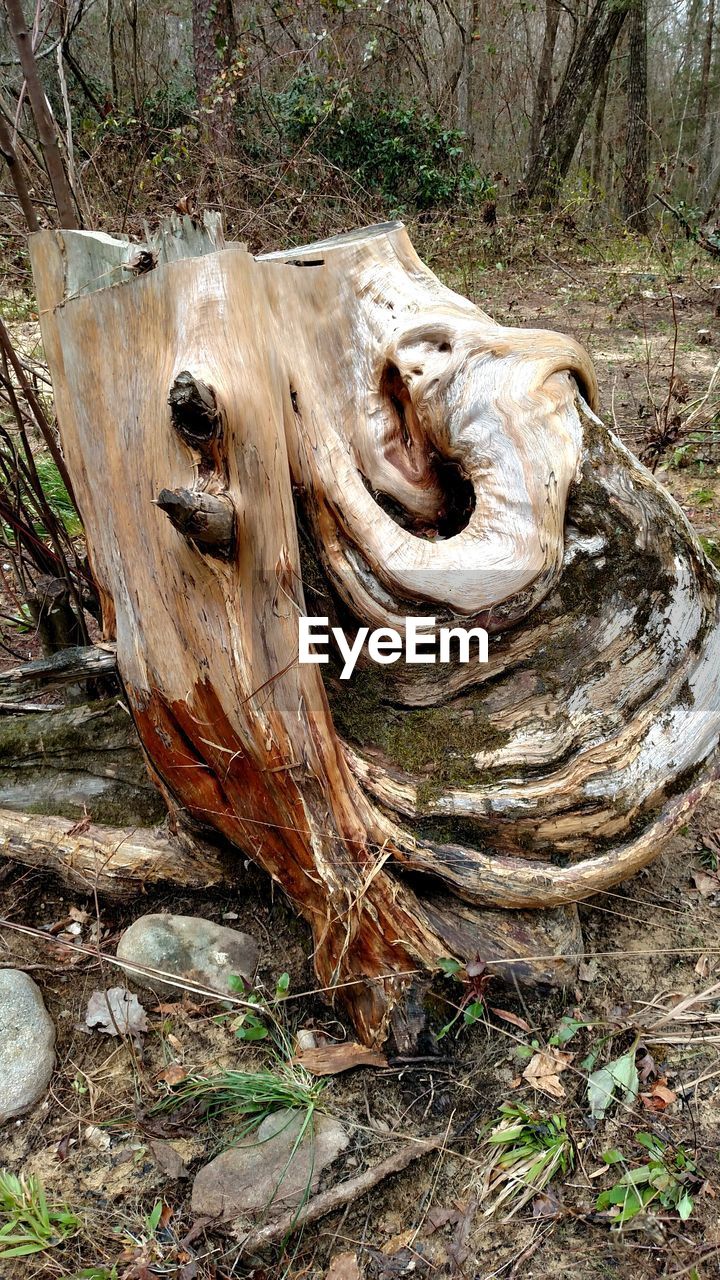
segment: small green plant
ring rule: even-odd
[[[35,465],[42,488],[49,507],[64,526],[70,538],[79,536],[83,530],[77,511],[69,495],[55,463],[50,455],[44,453],[35,456]]]
[[[152,1210],[147,1216],[145,1220],[145,1225],[146,1231],[149,1236],[154,1236],[161,1219],[163,1210],[163,1203],[161,1199],[157,1199]]]
[[[436,1041],[443,1039],[462,1018],[462,1027],[470,1027],[482,1021],[485,1010],[485,994],[492,977],[487,973],[484,962],[478,957],[473,961],[469,962],[465,968],[457,961],[451,958],[441,958],[437,964],[446,975],[464,983],[465,989],[462,1000],[453,1018],[436,1034]]]
[[[83,1269],[73,1274],[68,1280],[118,1280],[118,1276],[117,1267],[113,1265],[111,1268],[103,1266],[91,1266]]]
[[[700,536],[700,542],[704,551],[708,558],[716,567],[720,568],[720,542],[713,538]]]
[[[637,1038],[630,1050],[625,1054],[593,1072],[588,1079],[588,1099],[592,1120],[602,1120],[613,1103],[620,1102],[628,1106],[633,1105],[639,1090],[639,1078],[635,1063],[635,1057],[638,1041]]]
[[[718,871],[718,852],[712,848],[704,845],[700,848],[698,856],[701,866],[706,870],[714,873]]]
[[[645,1163],[631,1167],[617,1148],[606,1152],[600,1157],[609,1168],[623,1167],[624,1173],[612,1187],[600,1193],[596,1202],[597,1211],[610,1211],[613,1226],[622,1226],[655,1204],[667,1210],[676,1212],[682,1221],[688,1220],[694,1208],[693,1192],[701,1182],[695,1162],[690,1159],[682,1147],[677,1148],[674,1155],[670,1153],[668,1147],[652,1134],[645,1132],[637,1132],[634,1139],[648,1154],[649,1158]]]
[[[492,1199],[486,1214],[495,1214],[502,1208],[512,1205],[508,1218],[512,1216],[547,1186],[557,1174],[569,1172],[575,1164],[575,1147],[567,1128],[565,1116],[557,1114],[548,1115],[530,1112],[520,1104],[503,1104],[499,1109],[502,1119],[486,1140],[493,1149],[493,1155],[486,1177],[482,1197]]]
[[[549,1037],[548,1044],[553,1047],[561,1047],[565,1045],[575,1036],[577,1032],[591,1025],[586,1022],[578,1020],[568,1015],[562,1015],[556,1031]]]
[[[277,980],[274,1000],[270,1001],[260,992],[251,990],[240,975],[232,975],[228,983],[230,991],[245,996],[247,1006],[232,1021],[231,1025],[238,1039],[248,1042],[263,1040],[271,1036],[271,1028],[280,1033],[281,1047],[287,1049],[286,1038],[278,1024],[274,1006],[286,998],[290,988],[290,975],[284,971]]]
[[[78,537],[84,530],[76,509],[69,495],[55,463],[50,454],[38,453],[33,459],[37,475],[37,479],[48,507],[57,520],[61,523],[70,538]],[[35,487],[35,497],[27,506],[34,532],[40,539],[47,539],[48,533],[43,520],[47,518]],[[0,532],[4,540],[12,546],[15,536],[10,525],[0,520]],[[15,466],[13,462],[11,474],[15,475]]]
[[[0,1259],[19,1258],[42,1252],[58,1245],[71,1236],[79,1229],[80,1223],[78,1217],[66,1208],[48,1204],[41,1181],[34,1175],[15,1175],[7,1170],[0,1170],[0,1220],[5,1219],[0,1229]]]
[[[708,429],[690,431],[679,445],[671,453],[666,465],[670,469],[679,469],[693,465],[701,476],[705,473],[705,461],[702,455],[708,453],[720,443],[720,432],[716,418]],[[686,411],[690,410],[691,406],[686,406]]]

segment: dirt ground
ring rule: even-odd
[[[173,1063],[188,1071],[250,1070],[269,1065],[266,1045],[240,1042],[232,1014],[189,996],[162,1004],[141,993],[151,1026],[141,1045],[87,1031],[83,1016],[92,991],[118,983],[118,972],[97,956],[68,950],[58,938],[112,954],[121,930],[141,913],[162,910],[202,915],[254,934],[261,947],[260,982],[272,993],[281,972],[290,974],[290,993],[279,1014],[289,1035],[308,1027],[333,1039],[352,1038],[349,1025],[314,992],[309,932],[255,868],[239,865],[237,886],[222,893],[153,892],[121,906],[73,892],[51,877],[8,864],[0,870],[0,964],[27,968],[40,986],[58,1030],[57,1069],[45,1104],[0,1134],[0,1165],[41,1174],[49,1200],[66,1203],[81,1216],[82,1228],[70,1241],[40,1257],[0,1263],[2,1280],[93,1275],[102,1280],[162,1275],[188,1280],[251,1274],[259,1278],[324,1277],[334,1255],[351,1253],[368,1280],[422,1277],[510,1278],[685,1277],[706,1280],[720,1273],[720,785],[652,866],[628,883],[581,906],[586,955],[577,987],[560,995],[489,988],[483,1015],[473,1026],[460,1022],[437,1043],[437,1056],[353,1071],[327,1080],[320,1105],[346,1126],[351,1144],[323,1178],[323,1187],[353,1176],[407,1142],[443,1133],[443,1147],[259,1259],[240,1258],[231,1232],[195,1225],[188,1194],[196,1169],[232,1141],[233,1128],[187,1108],[170,1115],[150,1115],[151,1105],[168,1091],[161,1077]],[[486,234],[476,259],[446,244],[433,265],[444,278],[506,324],[563,328],[589,347],[598,369],[602,414],[628,445],[641,453],[656,430],[698,409],[696,423],[715,424],[714,370],[720,358],[720,264],[695,259],[690,245],[665,254],[662,244],[641,250],[554,236],[529,251],[503,228]],[[487,1216],[482,1186],[493,1154],[486,1140],[503,1103],[520,1103],[544,1120],[564,1116],[576,1152],[575,1165],[510,1219]],[[653,1133],[671,1164],[680,1149],[697,1165],[693,1209],[686,1221],[659,1204],[618,1230],[596,1206],[597,1195],[618,1180],[600,1156],[617,1149],[633,1167],[645,1159],[636,1133]],[[720,451],[706,431],[696,442],[682,435],[666,449],[659,472],[715,555],[720,541]],[[637,1045],[645,1076],[638,1099],[592,1122],[587,1098],[588,1054],[599,1068]],[[567,1042],[557,1097],[538,1092],[522,1076],[530,1057],[567,1026],[568,1017],[582,1024]],[[450,1019],[464,993],[456,979],[441,980],[432,1019],[436,1032]],[[182,1160],[182,1177],[169,1176],[163,1145],[170,1142]],[[166,1207],[158,1228],[147,1221],[158,1200]],[[11,926],[28,926],[45,934],[41,940]],[[347,1262],[335,1277],[355,1277]]]

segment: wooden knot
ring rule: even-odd
[[[193,447],[202,450],[207,448],[210,443],[220,432],[220,416],[215,395],[212,389],[188,371],[181,371],[173,382],[168,398],[173,425],[184,440]]]
[[[206,492],[180,488],[162,490],[155,501],[157,506],[166,513],[174,527],[182,534],[193,541],[199,548],[227,559],[232,552],[234,541],[235,515],[231,499],[224,495],[217,495]]]

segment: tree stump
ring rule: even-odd
[[[268,870],[312,927],[318,982],[346,1006],[366,1043],[402,1035],[412,1018],[412,989],[449,954],[525,981],[567,982],[582,948],[575,903],[646,866],[717,775],[719,725],[719,580],[677,504],[595,416],[596,383],[589,357],[574,340],[550,331],[505,329],[441,283],[418,259],[402,224],[388,224],[263,258],[178,224],[151,246],[152,269],[136,275],[137,246],[90,233],[44,231],[31,237],[32,260],[63,445],[102,598],[106,639],[116,638],[118,667],[150,767],[176,820],[216,834]],[[316,615],[352,634],[360,626],[400,629],[411,616],[430,628],[486,628],[489,662],[409,663],[360,659],[351,679],[343,680],[337,663],[299,663],[299,619]]]

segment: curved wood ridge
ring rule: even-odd
[[[117,636],[117,663],[148,758],[173,810],[220,833],[276,877],[313,927],[317,976],[342,997],[366,1041],[381,1039],[410,974],[432,969],[449,950],[465,960],[478,953],[526,978],[565,981],[581,945],[573,902],[620,880],[647,862],[715,775],[720,728],[718,580],[677,505],[593,415],[597,387],[589,357],[572,339],[547,331],[506,329],[441,284],[417,257],[401,224],[393,224],[257,260],[236,246],[174,258],[121,285],[83,293],[79,233],[40,233],[32,238],[32,256],[63,444],[104,598],[106,629]],[[298,616],[323,615],[352,633],[359,626],[402,626],[407,615],[435,616],[437,625],[485,626],[490,634],[489,664],[375,666],[365,660],[348,682],[331,666],[298,664]],[[544,908],[512,913],[486,908]],[[102,247],[93,241],[92,270]]]

